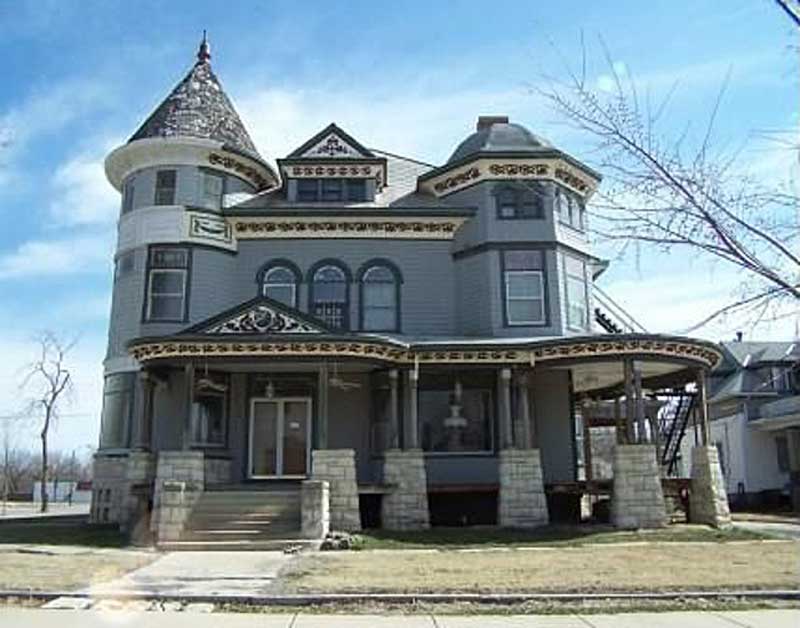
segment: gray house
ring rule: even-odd
[[[193,68],[134,134],[105,160],[108,179],[121,195],[100,446],[95,462],[93,521],[113,521],[137,534],[149,530],[159,543],[190,547],[289,537],[303,528],[305,536],[319,536],[325,528],[357,529],[366,524],[405,529],[440,524],[494,523],[525,527],[574,516],[581,490],[576,463],[575,414],[582,401],[620,399],[618,450],[622,473],[645,474],[649,482],[616,486],[614,518],[621,525],[659,525],[665,518],[654,435],[644,428],[644,396],[656,390],[704,381],[703,374],[720,361],[719,348],[707,342],[671,336],[596,333],[592,283],[606,265],[591,252],[585,206],[601,177],[572,156],[503,116],[482,117],[444,165],[436,166],[369,147],[332,123],[273,166],[262,158],[211,68],[209,46],[204,40]],[[250,529],[235,525],[243,513],[253,516]]]

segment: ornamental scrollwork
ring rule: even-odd
[[[239,237],[358,237],[384,237],[389,234],[396,237],[450,239],[463,221],[335,221],[252,221],[242,220],[235,223],[235,231]]]
[[[481,176],[480,168],[472,167],[468,169],[448,177],[441,181],[437,182],[434,187],[438,193],[455,187],[459,187]]]
[[[320,334],[321,329],[264,305],[259,305],[228,320],[218,323],[207,329],[204,333],[211,335],[244,334]]]
[[[260,189],[267,187],[269,183],[266,178],[261,175],[257,169],[246,163],[232,157],[215,153],[212,153],[207,157],[210,164],[232,170],[255,183],[257,188]]]
[[[489,166],[489,172],[495,176],[547,176],[549,172],[549,166],[546,164],[517,164],[513,163],[501,164],[494,163]]]
[[[563,168],[555,168],[555,177],[566,184],[584,194],[589,188],[589,184],[573,173]]]

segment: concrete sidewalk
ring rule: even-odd
[[[277,551],[223,552],[197,552],[185,551],[165,554],[152,563],[114,580],[94,586],[87,592],[93,594],[99,593],[120,595],[131,594],[164,595],[176,597],[183,596],[205,596],[234,597],[244,595],[263,595],[271,593],[279,570],[293,557]]]
[[[80,611],[0,608],[0,626],[19,628],[61,628],[65,626],[80,626],[84,628],[103,628],[120,625],[160,628],[296,628],[594,628],[796,628],[800,625],[800,610],[772,610],[752,611],[651,613],[526,616],[373,615],[265,614],[237,614],[172,612]]]

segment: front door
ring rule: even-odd
[[[305,477],[308,472],[308,463],[310,450],[311,398],[287,398],[265,399],[258,398],[251,400],[249,452],[249,478],[292,478]]]

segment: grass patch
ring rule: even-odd
[[[412,549],[446,549],[539,546],[543,545],[564,547],[597,544],[643,542],[722,542],[753,540],[763,540],[772,537],[756,532],[734,528],[719,530],[703,526],[676,525],[661,529],[634,531],[620,531],[611,527],[593,526],[548,526],[529,531],[494,528],[469,527],[461,528],[432,528],[428,530],[401,532],[382,530],[372,530],[362,533],[355,549],[391,549],[395,550]]]
[[[729,545],[725,543],[674,543],[631,545],[596,544],[577,547],[556,547],[521,549],[488,549],[484,551],[464,551],[448,550],[429,552],[399,551],[386,556],[370,552],[331,553],[302,557],[283,574],[285,587],[294,592],[338,593],[387,592],[411,593],[434,592],[609,592],[798,588],[799,543],[787,541],[782,542]]]
[[[120,550],[89,550],[81,552],[67,552],[63,553],[4,551],[0,546],[0,589],[18,591],[58,591],[89,587],[121,576],[127,572],[145,565],[157,557],[153,554]]]
[[[119,548],[125,546],[125,537],[120,532],[117,525],[92,525],[88,524],[85,517],[55,517],[27,521],[9,520],[0,522],[0,547],[5,544],[27,544],[66,545],[99,548]]]

